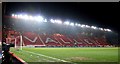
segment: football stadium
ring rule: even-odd
[[[6,13],[3,17],[3,33],[2,31],[3,36],[2,40],[4,43],[2,44],[6,43],[6,47],[9,43],[10,47],[9,52],[10,56],[9,56],[12,63],[17,64],[43,64],[41,63],[46,64],[70,64],[97,64],[106,64],[108,61],[108,64],[114,64],[118,63],[118,35],[115,31],[108,28],[105,28],[93,25],[86,24],[74,21],[75,20],[65,20],[54,18],[48,18],[43,15],[30,13],[16,11],[18,12],[14,13],[16,12],[9,14]],[[5,60],[6,59],[3,59],[3,63]],[[4,57],[3,55],[3,58],[6,58],[6,56]],[[62,14],[63,16],[65,15],[63,14]],[[13,44],[14,46],[11,45]]]

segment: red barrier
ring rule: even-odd
[[[29,64],[27,63],[23,60],[14,54],[15,53],[9,52],[11,55],[23,64]]]

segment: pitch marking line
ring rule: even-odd
[[[41,54],[36,53],[28,51],[26,51],[22,50],[22,51],[30,53],[41,56],[46,57],[51,59],[58,60],[64,62],[73,63],[71,64],[76,64],[78,63],[74,63],[69,61],[63,60],[56,58],[48,56]]]

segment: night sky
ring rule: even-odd
[[[28,13],[34,15],[40,14],[46,18],[48,19],[52,18],[56,19],[60,19],[64,21],[65,20],[70,20],[72,22],[77,22],[83,24],[92,25],[104,28],[108,28],[114,30],[114,31],[118,31],[118,29],[117,28],[119,23],[118,18],[119,16],[118,15],[119,11],[118,13],[119,4],[117,3],[82,3],[76,2],[72,3],[68,2],[70,3],[65,2],[67,3],[60,2],[58,3],[52,3],[48,2],[50,3],[3,3],[3,6],[4,4],[6,8],[5,11],[6,9],[5,15],[11,15],[13,13]]]

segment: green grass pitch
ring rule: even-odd
[[[112,47],[114,48],[23,48],[23,50],[17,51],[13,48],[11,48],[11,52],[12,52],[16,55],[22,59],[27,62],[69,62],[73,63],[80,62],[118,62],[118,48],[116,47]]]

